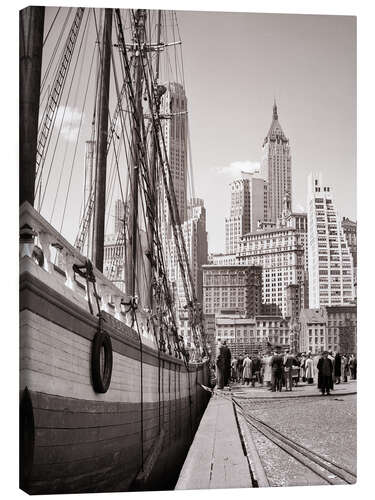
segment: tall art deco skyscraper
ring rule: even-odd
[[[163,119],[163,126],[164,136],[168,157],[181,224],[187,219],[187,98],[183,86],[175,82],[169,82],[165,84],[166,90],[161,103],[161,115]],[[163,185],[161,188],[161,206],[163,222],[163,229],[164,237],[169,238],[171,235],[171,223],[168,205],[168,201]]]
[[[273,111],[273,116],[271,125],[262,147],[261,175],[268,183],[268,217],[270,221],[276,223],[282,213],[284,196],[288,193],[292,193],[291,170],[291,158],[289,140],[285,135],[278,120],[278,115],[276,102],[274,102]]]

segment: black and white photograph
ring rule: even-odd
[[[250,12],[203,10],[170,10],[115,1],[112,6],[25,6],[19,13],[19,488],[31,495],[215,489],[355,485],[357,478],[357,16],[349,15]]]

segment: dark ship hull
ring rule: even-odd
[[[20,306],[21,488],[32,494],[119,491],[138,489],[167,489],[173,487],[202,415],[208,402],[209,394],[200,384],[209,385],[209,368],[207,362],[186,364],[180,359],[158,350],[153,340],[126,325],[124,313],[116,311],[114,294],[121,292],[103,277],[97,280],[103,310],[104,330],[111,338],[113,354],[113,368],[110,386],[105,395],[95,392],[92,385],[90,362],[92,345],[98,326],[98,318],[89,311],[86,289],[78,280],[68,286],[67,273],[48,261],[49,249],[56,241],[70,252],[69,266],[74,259],[78,263],[81,256],[26,203],[21,210],[21,219],[29,219],[30,226],[50,234],[44,247],[44,265],[25,254],[20,259]]]

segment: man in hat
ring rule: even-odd
[[[330,390],[333,389],[333,381],[332,377],[333,369],[333,362],[328,357],[328,351],[324,351],[321,357],[318,362],[317,366],[318,374],[318,387],[321,391],[323,396],[324,394],[330,395]]]
[[[224,377],[225,363],[225,359],[224,352],[222,352],[223,347],[220,338],[218,338],[216,354],[216,372],[217,388],[219,389],[223,389],[224,387]]]
[[[279,391],[283,390],[282,389],[284,369],[284,361],[278,349],[275,351],[270,363],[272,371],[272,392]]]
[[[224,357],[224,386],[228,386],[229,384],[231,372],[231,352],[227,345],[227,343],[225,339],[222,344],[222,346],[221,351]]]
[[[334,370],[335,382],[336,384],[340,384],[341,378],[341,366],[342,362],[340,353],[338,352],[337,352],[334,359]]]
[[[293,379],[293,365],[297,365],[297,362],[293,354],[290,353],[289,349],[286,349],[285,352],[284,359],[285,381],[285,386],[286,390],[292,391]]]

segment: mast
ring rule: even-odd
[[[154,132],[152,134],[152,143],[150,172],[151,186],[151,196],[154,213],[154,221],[156,221],[158,217],[157,192],[157,180],[156,176],[157,168],[158,154],[156,142],[158,138]],[[157,99],[155,105],[157,116],[160,109],[160,100],[162,95],[165,91],[165,87],[158,86],[160,62],[160,51],[158,50],[161,40],[161,10],[158,11],[157,34],[156,44],[157,48],[156,52],[155,73],[155,85],[157,88]],[[152,264],[154,261],[154,226],[149,219],[147,226],[147,232],[149,244],[148,254],[148,258],[145,262],[146,272],[146,286],[152,282]],[[149,285],[145,307],[152,310],[153,306],[153,287]],[[155,110],[151,110],[152,113]]]
[[[44,7],[37,7],[31,6],[20,11],[20,49],[19,116],[19,125],[20,129],[19,144],[20,204],[27,201],[34,206],[34,199],[36,164],[39,105],[42,57],[44,25]]]
[[[137,9],[134,16],[135,31],[133,37],[136,48],[134,54],[135,107],[136,115],[133,119],[132,130],[131,166],[130,179],[130,188],[131,192],[129,214],[129,238],[126,268],[126,291],[133,298],[136,294],[137,251],[138,243],[138,205],[139,173],[141,140],[141,130],[139,125],[142,115],[142,91],[143,83],[142,76],[143,72],[142,68],[142,64],[144,37],[144,31],[146,16],[146,10],[142,9]]]
[[[93,245],[92,256],[94,264],[100,271],[103,271],[104,247],[105,211],[106,175],[107,146],[108,132],[109,95],[110,69],[112,35],[112,9],[105,9],[104,26],[102,39],[100,88],[99,93],[98,128],[96,170],[94,219],[93,224]]]

